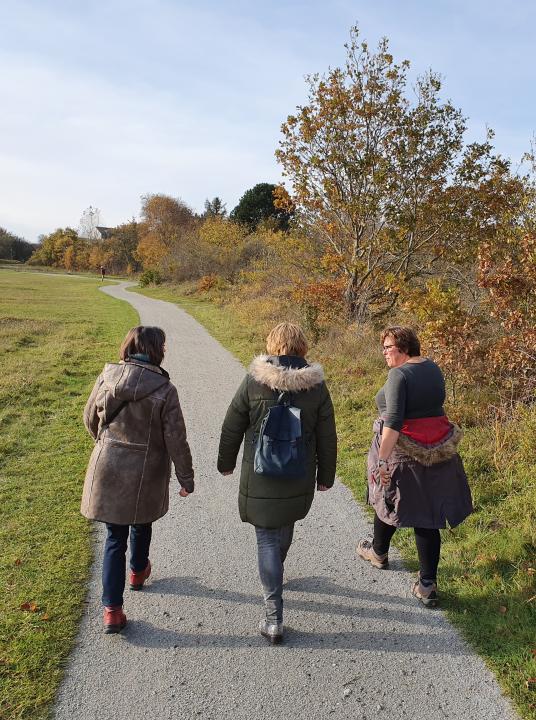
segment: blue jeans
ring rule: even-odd
[[[273,529],[255,527],[258,553],[258,565],[261,582],[263,587],[266,612],[266,619],[272,623],[281,623],[283,619],[283,601],[282,597],[283,575],[283,565],[293,537],[294,524]]]
[[[102,583],[103,587],[102,602],[104,606],[122,606],[126,575],[126,556],[127,542],[130,529],[130,568],[135,572],[143,571],[147,566],[152,533],[152,524],[122,525],[106,523],[107,535],[104,551],[102,574]]]

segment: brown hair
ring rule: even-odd
[[[124,361],[134,354],[143,354],[148,356],[150,362],[155,365],[159,366],[163,360],[164,354],[164,349],[166,337],[164,332],[161,328],[150,326],[137,326],[128,332],[120,348],[120,359]]]
[[[384,329],[381,334],[381,342],[383,343],[386,337],[392,337],[398,350],[412,357],[417,357],[421,354],[420,342],[416,333],[412,328],[405,326],[392,326]]]
[[[308,349],[308,345],[304,333],[300,326],[289,322],[282,322],[275,326],[269,334],[266,340],[267,351],[269,355],[292,355],[304,357]]]

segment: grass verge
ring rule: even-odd
[[[0,339],[3,351],[0,385],[0,548],[0,719],[5,720],[40,720],[47,717],[62,675],[62,668],[77,631],[91,558],[90,524],[78,514],[84,472],[92,444],[81,422],[82,411],[92,386],[105,361],[117,357],[119,344],[127,329],[139,321],[133,308],[98,291],[101,282],[62,275],[56,277],[28,272],[0,270]]]
[[[442,556],[439,581],[443,608],[496,675],[503,689],[526,720],[536,719],[536,691],[532,679],[536,678],[536,552],[536,412],[525,410],[507,426],[484,426],[467,428],[463,445],[463,454],[472,489],[476,512],[458,529],[442,531]],[[378,345],[377,338],[367,334],[357,335],[355,329],[320,341],[312,350],[311,357],[323,363],[336,409],[339,441],[338,475],[361,502],[365,490],[364,463],[371,435],[371,422],[375,415],[374,394],[385,381],[386,371],[379,351],[369,349]],[[251,323],[247,313],[204,299],[197,294],[184,295],[184,288],[165,285],[136,290],[142,294],[176,303],[204,325],[210,333],[247,366],[253,355],[264,351],[264,335],[258,324]],[[400,530],[394,537],[410,570],[418,568],[412,530]],[[456,407],[448,411],[456,416]]]

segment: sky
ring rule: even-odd
[[[488,126],[495,131],[495,148],[517,164],[536,133],[535,67],[533,34],[536,23],[536,4],[530,0],[490,3],[485,0],[275,0],[259,3],[243,0],[86,0],[85,4],[65,0],[0,0],[0,226],[32,242],[60,227],[78,227],[82,213],[90,205],[99,209],[101,225],[113,226],[139,216],[141,195],[160,192],[180,198],[196,212],[202,212],[205,199],[220,196],[231,211],[245,191],[260,182],[279,182],[282,176],[274,154],[281,136],[281,124],[307,97],[306,75],[343,65],[350,28],[358,23],[361,37],[374,47],[386,35],[396,60],[409,59],[413,78],[431,68],[443,77],[443,94],[468,117],[468,141],[483,139]]]

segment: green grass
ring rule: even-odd
[[[74,640],[83,606],[91,557],[90,526],[78,513],[84,474],[92,443],[82,424],[82,411],[89,392],[105,361],[118,357],[118,347],[127,329],[139,322],[134,309],[99,292],[100,282],[65,275],[56,277],[36,273],[0,270],[0,339],[2,347],[2,371],[0,377],[0,548],[0,719],[5,720],[47,718],[61,677],[63,665]]]
[[[505,693],[511,697],[524,719],[536,718],[536,691],[527,686],[528,679],[536,677],[536,553],[536,411],[523,412],[505,429],[484,426],[467,428],[463,445],[464,460],[472,489],[476,512],[459,528],[442,532],[442,556],[439,579],[443,608],[496,675]],[[371,435],[371,423],[375,415],[374,394],[385,380],[385,368],[379,352],[369,349],[377,344],[377,338],[351,330],[323,340],[311,351],[310,357],[323,362],[336,409],[339,444],[338,475],[351,489],[358,500],[363,501],[365,489],[365,459]],[[195,294],[185,296],[183,287],[164,286],[137,291],[152,297],[175,302],[203,324],[213,336],[234,353],[247,367],[253,355],[264,351],[264,339],[254,325],[247,320],[247,312],[240,313]],[[401,530],[394,536],[409,569],[418,568],[412,530]],[[448,410],[456,417],[456,407]]]
[[[0,270],[5,269],[10,269],[17,272],[24,273],[28,273],[77,277],[83,277],[91,279],[97,279],[100,281],[101,276],[100,271],[67,270],[63,268],[48,266],[31,265],[17,261],[0,259]],[[133,279],[128,275],[118,275],[107,273],[105,282],[109,280],[128,280]]]

